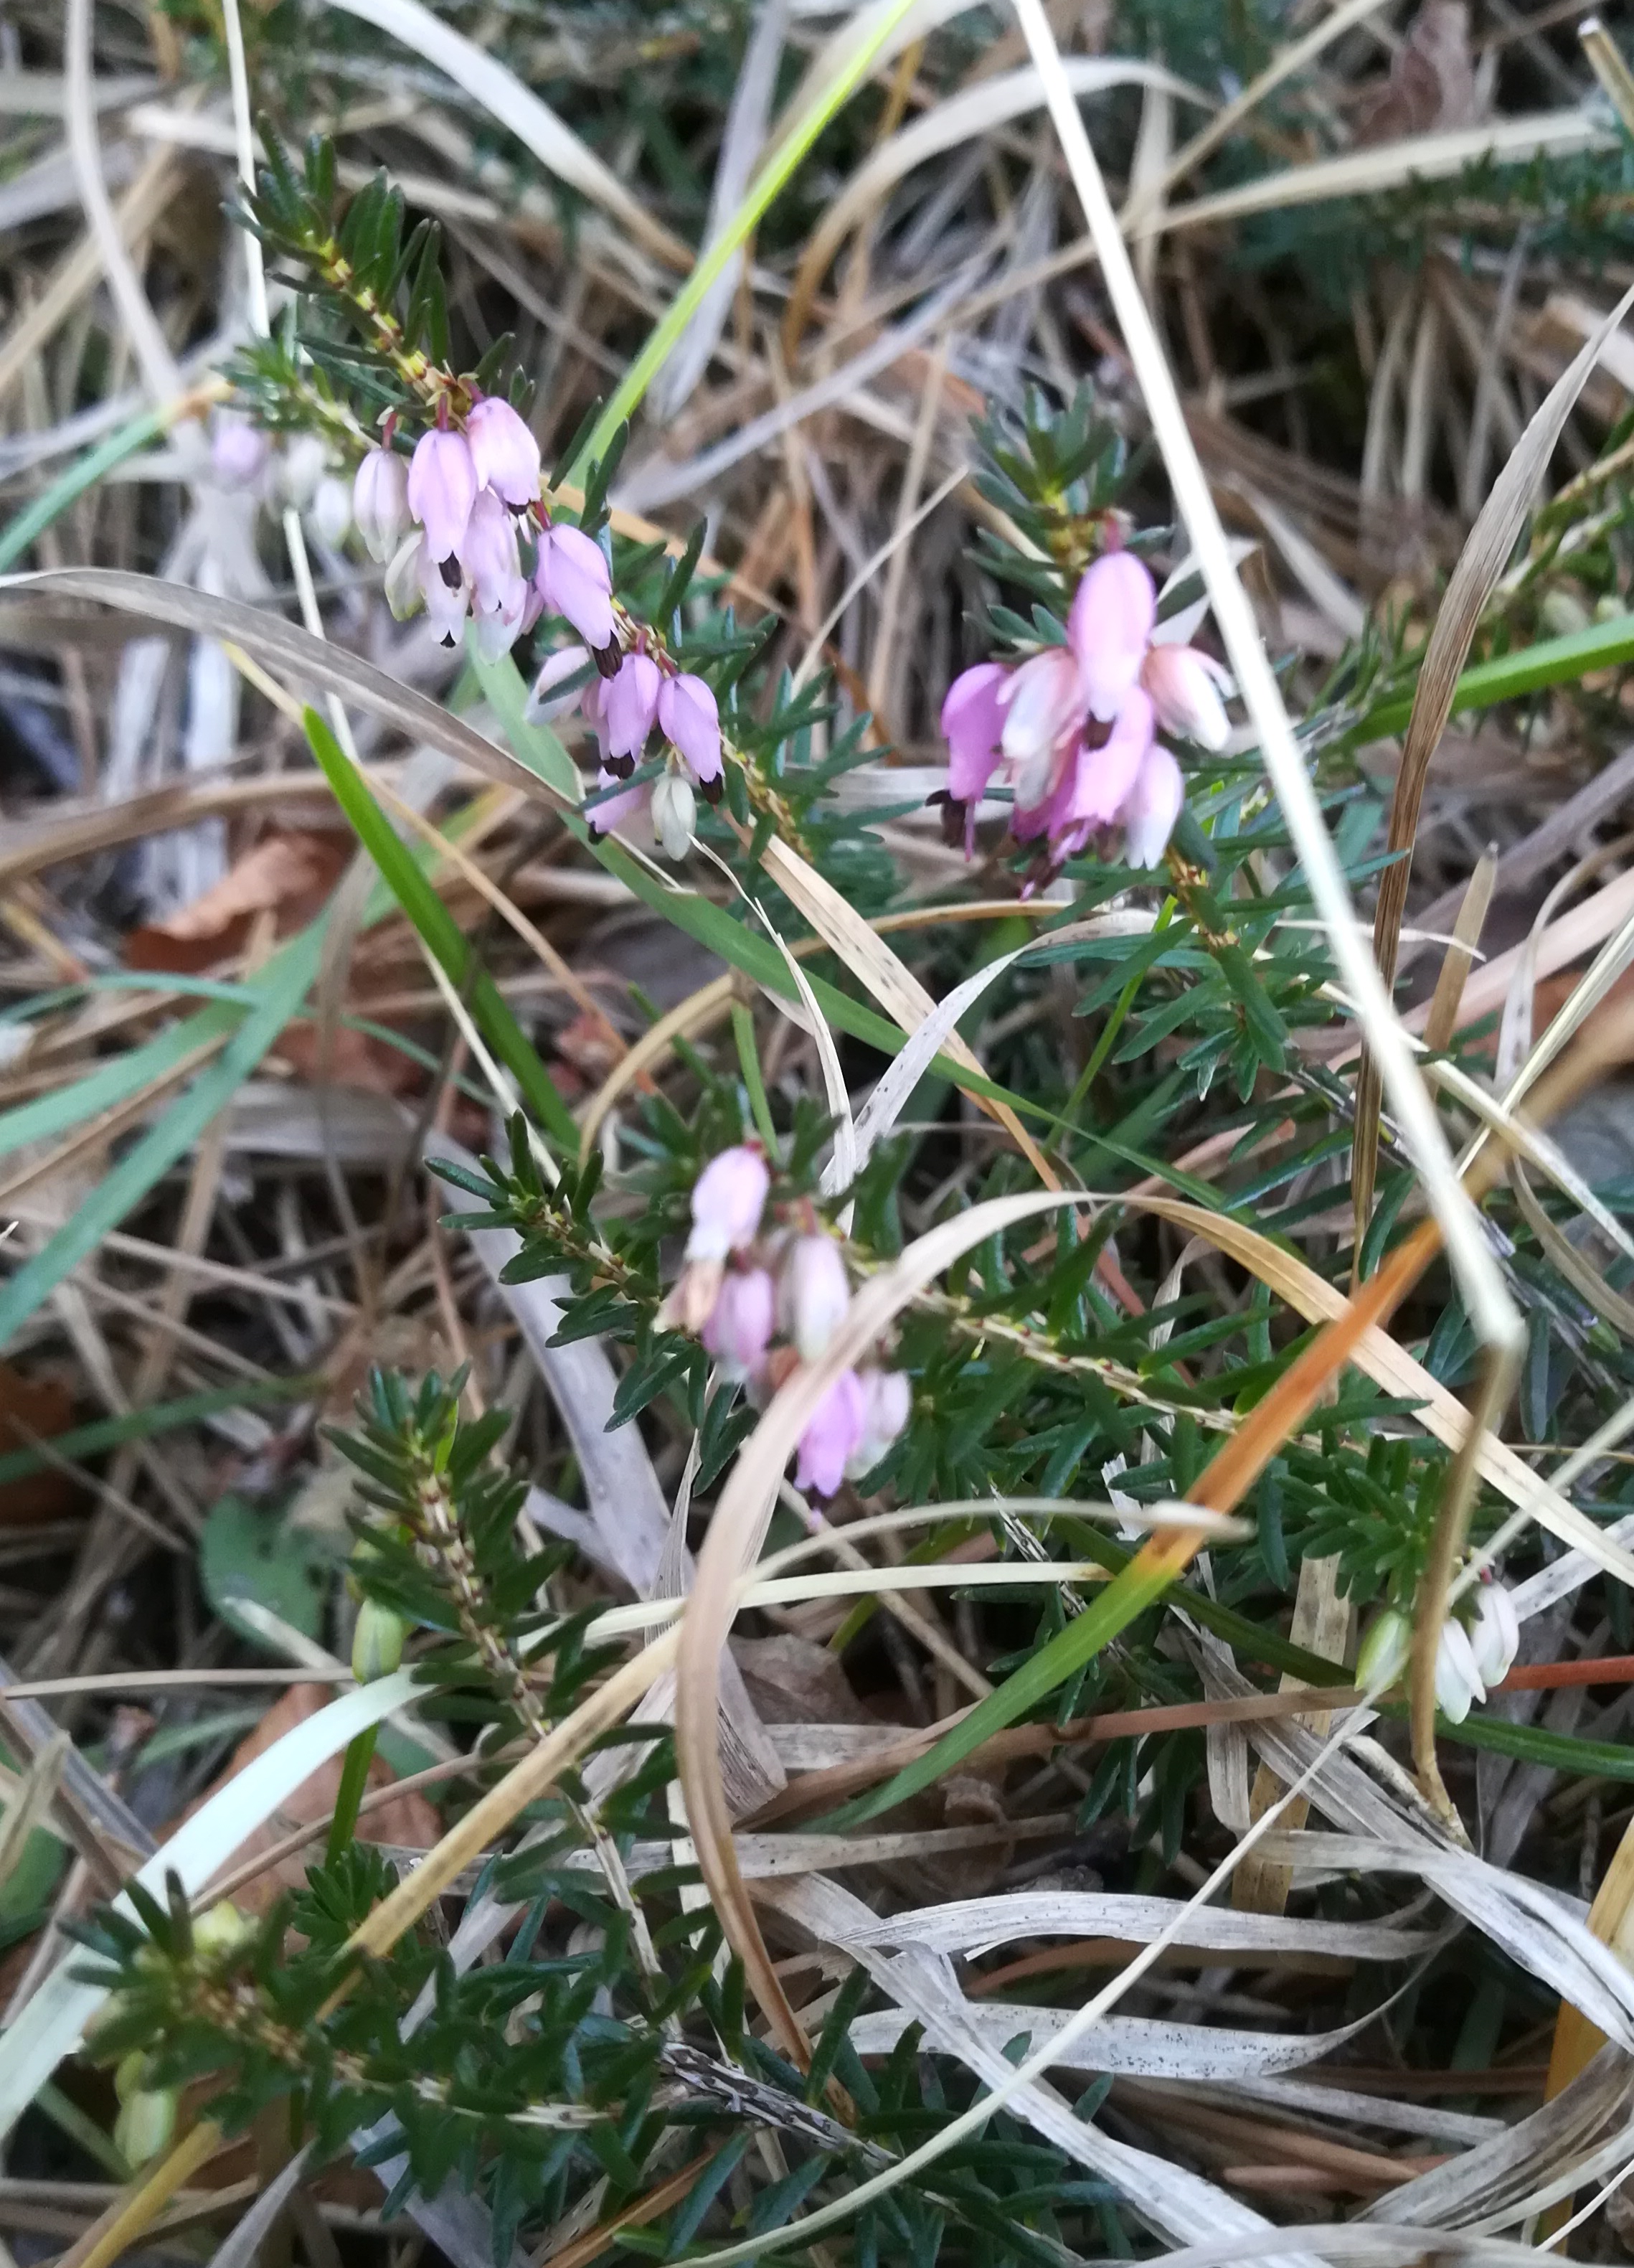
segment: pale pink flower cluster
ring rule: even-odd
[[[1150,868],[1160,859],[1183,802],[1184,784],[1176,758],[1156,739],[1159,729],[1182,735],[1213,751],[1224,746],[1230,732],[1219,692],[1226,674],[1207,654],[1178,640],[1156,621],[1157,588],[1143,562],[1120,549],[1105,554],[1083,575],[1071,605],[1065,646],[1049,648],[1015,666],[988,661],[964,671],[949,688],[940,717],[950,759],[946,802],[962,824],[967,855],[973,851],[975,805],[995,778],[1013,792],[1012,831],[1019,841],[1047,837],[1049,862],[1057,866],[1104,828],[1122,828],[1128,864]]]
[[[629,652],[596,654],[596,670],[576,690],[562,691],[570,681],[583,677],[592,657],[584,647],[569,647],[550,657],[538,676],[529,704],[532,716],[548,718],[576,706],[596,734],[600,760],[598,786],[604,793],[587,814],[593,829],[604,833],[647,815],[657,843],[672,858],[681,858],[691,839],[696,817],[695,789],[713,803],[721,793],[724,764],[718,703],[712,688],[698,675],[681,671],[662,650],[649,650],[646,632],[639,630]],[[666,747],[666,770],[657,781],[612,792],[637,770],[655,725]]]
[[[773,1390],[799,1362],[813,1362],[824,1352],[850,1308],[850,1287],[841,1247],[810,1217],[798,1227],[762,1234],[771,1174],[760,1148],[745,1143],[719,1152],[700,1174],[692,1194],[692,1223],[682,1273],[660,1311],[659,1321],[699,1336],[725,1377],[762,1395]],[[796,1478],[798,1487],[827,1498],[848,1477],[859,1479],[885,1454],[908,1422],[912,1395],[906,1375],[874,1366],[843,1371],[827,1393],[800,1438]]]
[[[219,488],[230,491],[247,491],[267,504],[295,507],[313,534],[333,550],[341,545],[353,524],[351,486],[320,435],[298,433],[276,445],[263,429],[236,411],[218,411],[212,423],[210,447],[211,478]]]
[[[352,517],[372,556],[386,565],[386,600],[400,620],[423,608],[448,642],[457,642],[470,618],[481,652],[497,659],[547,611],[563,615],[586,644],[600,652],[615,642],[610,574],[601,549],[580,528],[550,520],[541,505],[541,462],[537,441],[512,405],[494,395],[476,401],[460,430],[444,418],[421,436],[407,461],[387,438],[362,459],[353,484]],[[534,546],[532,570],[524,569],[524,544]]]

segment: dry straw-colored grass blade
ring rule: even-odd
[[[1377,966],[1386,987],[1392,983],[1417,834],[1429,768],[1450,714],[1456,683],[1467,660],[1487,602],[1503,571],[1572,408],[1606,344],[1634,302],[1632,286],[1563,373],[1522,433],[1472,528],[1446,587],[1422,663],[1390,810],[1387,847],[1394,861],[1381,875],[1376,904],[1373,944]],[[1365,1046],[1357,1083],[1351,1181],[1358,1261],[1371,1211],[1376,1170],[1381,1083],[1375,1049]]]

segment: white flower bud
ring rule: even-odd
[[[679,771],[666,770],[655,784],[651,795],[651,816],[655,839],[669,858],[678,860],[685,855],[692,839],[696,814],[696,796],[690,782]]]
[[[401,1665],[407,1628],[400,1616],[387,1608],[366,1598],[361,1605],[355,1627],[351,1653],[351,1668],[361,1684],[391,1674]]]
[[[323,541],[335,549],[343,541],[352,523],[351,486],[338,475],[328,472],[319,482],[312,502],[311,515],[317,534]]]

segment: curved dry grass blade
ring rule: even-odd
[[[159,578],[111,569],[67,568],[0,578],[0,593],[84,598],[136,616],[239,644],[267,665],[286,672],[305,686],[337,696],[376,715],[413,740],[428,742],[485,779],[527,792],[564,815],[576,811],[576,806],[548,782],[426,696],[360,657],[325,641],[270,611]]]
[[[180,372],[137,276],[107,194],[96,124],[92,78],[91,0],[68,0],[64,28],[65,84],[64,108],[70,149],[81,202],[127,339],[143,372],[145,385],[156,402],[166,402],[185,391]]]
[[[1489,598],[1507,562],[1571,409],[1607,343],[1634,302],[1631,286],[1550,390],[1512,452],[1468,536],[1440,603],[1420,669],[1389,815],[1387,848],[1393,859],[1380,879],[1373,932],[1374,956],[1385,987],[1391,986],[1427,771],[1451,712],[1454,695]],[[1377,1159],[1380,1083],[1372,1048],[1365,1048],[1358,1077],[1351,1177],[1358,1263],[1371,1213]]]
[[[1056,947],[1096,935],[1116,933],[1125,920],[1122,914],[1094,917],[1053,931],[991,961],[936,1004],[912,1031],[906,1043],[881,1076],[856,1121],[857,1170],[862,1170],[878,1143],[887,1138],[936,1054],[953,1051],[949,1043],[960,1018],[1022,956],[1046,947]]]
[[[1422,1036],[1427,1049],[1438,1054],[1448,1047],[1457,1027],[1465,984],[1475,958],[1498,875],[1497,849],[1490,845],[1476,865],[1457,913],[1453,939],[1445,954]]]
[[[1493,121],[1489,124],[1418,136],[1294,167],[1179,204],[1170,204],[1134,225],[1133,234],[1211,226],[1255,214],[1384,191],[1416,180],[1445,180],[1483,161],[1498,166],[1525,165],[1542,155],[1566,156],[1608,151],[1619,146],[1614,129],[1600,124],[1587,110],[1574,108]]]
[[[692,249],[659,224],[610,168],[502,63],[417,0],[333,0],[335,6],[399,40],[411,54],[445,73],[518,138],[548,172],[615,219],[635,240],[671,268],[685,272],[693,263]]]
[[[912,1034],[937,1007],[928,992],[871,924],[797,852],[774,836],[763,851],[765,866],[806,920],[905,1032]],[[1048,1189],[1059,1189],[1059,1178],[1009,1105],[976,1094],[971,1099],[1005,1129]],[[951,1031],[944,1051],[949,1060],[982,1076],[982,1065],[965,1042]]]
[[[1233,98],[1195,136],[1173,155],[1159,175],[1142,190],[1132,190],[1119,217],[1127,233],[1141,233],[1140,224],[1159,210],[1170,189],[1226,138],[1280,85],[1314,59],[1331,42],[1378,11],[1384,0],[1341,0],[1341,4],[1298,39],[1280,48],[1271,63]]]
[[[621,1720],[675,1660],[680,1634],[667,1631],[612,1675],[471,1808],[351,1935],[347,1947],[352,1952],[379,1955],[388,1950],[489,1844],[511,1825],[519,1814],[574,1764],[599,1734]]]

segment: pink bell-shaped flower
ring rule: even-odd
[[[265,468],[269,452],[269,439],[262,430],[241,416],[228,414],[218,416],[211,432],[210,454],[212,476],[222,488],[244,489],[255,482]]]
[[[677,749],[697,783],[705,785],[720,777],[723,766],[718,703],[711,688],[698,676],[684,673],[663,679],[657,696],[657,722],[666,739]]]
[[[1105,742],[1096,748],[1082,744],[1075,760],[1074,788],[1066,817],[1090,828],[1111,823],[1117,816],[1130,793],[1153,738],[1154,722],[1152,701],[1137,686],[1130,689]]]
[[[1106,553],[1090,567],[1079,583],[1069,612],[1068,641],[1081,674],[1083,695],[1092,716],[1108,723],[1118,714],[1145,662],[1155,618],[1156,593],[1152,576],[1142,562],[1125,550]]]
[[[948,796],[954,801],[969,804],[979,799],[1001,760],[1001,742],[1007,714],[1003,692],[1012,673],[1001,663],[985,662],[965,670],[951,683],[942,706],[939,725],[949,747]]]
[[[810,1362],[821,1356],[848,1310],[850,1291],[838,1244],[829,1236],[819,1232],[795,1237],[785,1257],[779,1282],[783,1325],[803,1360]]]
[[[847,1462],[846,1477],[857,1481],[880,1462],[903,1431],[911,1412],[911,1384],[904,1373],[870,1367],[858,1373],[864,1398],[864,1417],[860,1439]]]
[[[474,606],[480,615],[512,615],[519,623],[526,589],[520,571],[515,525],[508,511],[492,488],[483,487],[475,497],[457,554],[471,582]]]
[[[728,1254],[749,1245],[757,1233],[770,1183],[769,1168],[760,1149],[746,1144],[731,1146],[709,1161],[694,1185],[691,1202],[693,1226],[685,1254],[688,1259],[725,1258]]]
[[[703,1343],[728,1379],[740,1382],[758,1377],[762,1370],[774,1322],[774,1289],[770,1275],[762,1269],[727,1270],[710,1316],[701,1333]]]
[[[1184,801],[1184,783],[1179,764],[1169,750],[1154,741],[1148,750],[1118,816],[1124,828],[1126,864],[1134,869],[1152,869],[1161,861]]]
[[[433,556],[428,541],[421,546],[417,571],[420,588],[428,615],[447,644],[458,644],[468,610],[470,593],[468,582],[453,554],[440,561]]]
[[[1207,654],[1191,646],[1168,642],[1152,644],[1142,666],[1141,681],[1152,703],[1159,725],[1166,731],[1179,733],[1215,753],[1225,747],[1231,734],[1219,688],[1230,683],[1228,674]]]
[[[534,580],[546,609],[564,618],[589,648],[600,652],[614,640],[614,622],[609,569],[600,549],[580,528],[568,524],[552,523],[540,536]]]
[[[616,675],[609,682],[603,700],[610,755],[616,758],[639,756],[655,720],[662,680],[657,663],[649,655],[637,652],[626,654]]]
[[[843,1484],[848,1462],[853,1457],[863,1437],[865,1412],[864,1390],[854,1370],[842,1372],[817,1407],[800,1438],[795,1484],[803,1491],[823,1497],[832,1496]]]
[[[506,504],[519,507],[536,502],[541,483],[539,445],[525,421],[510,403],[497,397],[486,397],[475,404],[466,420],[466,434],[478,483],[491,487]]]
[[[585,814],[593,831],[603,835],[632,823],[650,806],[649,789],[645,784],[602,797]],[[622,786],[621,777],[602,768],[598,776],[598,789],[618,789]]]
[[[429,553],[434,561],[445,560],[460,548],[479,488],[470,448],[463,434],[450,429],[433,428],[422,435],[414,450],[408,475],[407,495],[410,512],[424,529]]]
[[[1074,656],[1063,648],[1049,648],[1022,663],[1011,675],[1004,690],[1005,711],[1000,746],[1017,806],[1027,808],[1041,804],[1056,786],[1065,755],[1084,716],[1084,698]]]
[[[352,489],[352,519],[372,557],[379,563],[390,560],[408,524],[408,465],[396,451],[374,446],[366,453],[357,468]]]
[[[528,722],[549,722],[579,706],[590,686],[581,686],[566,692],[560,689],[588,667],[591,659],[584,646],[568,646],[549,656],[539,671],[524,711]]]

